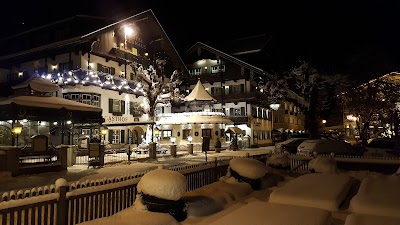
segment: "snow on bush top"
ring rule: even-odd
[[[186,191],[186,177],[180,173],[176,171],[167,170],[163,169],[157,169],[149,172],[144,175],[140,180],[137,187],[139,192],[143,192],[143,193],[157,197],[162,199],[171,200],[175,201],[180,199]]]
[[[311,160],[310,161],[308,165],[309,169],[312,169],[319,173],[336,173],[337,171],[337,165],[335,160],[334,159],[334,158],[322,156],[316,156],[318,157]]]
[[[256,179],[260,178],[264,176],[267,170],[267,166],[263,163],[255,159],[249,158],[234,158],[230,160],[229,164],[230,168],[236,172],[240,175],[244,177],[252,179]]]

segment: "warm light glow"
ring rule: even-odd
[[[102,135],[106,135],[108,131],[108,128],[104,126],[100,127],[100,132]]]
[[[143,55],[148,56],[149,54],[147,52]]]
[[[327,121],[326,120],[322,120],[322,122],[324,125]]]
[[[347,115],[346,118],[347,120],[355,122],[357,119],[358,118],[352,115]]]
[[[193,137],[192,136],[188,136],[187,138],[190,143],[192,143]]]
[[[124,28],[124,32],[126,36],[129,36],[133,34],[134,32],[134,31],[131,27],[125,26]]]
[[[14,123],[12,125],[12,133],[18,135],[22,132],[22,130],[23,126],[18,122]]]
[[[72,121],[67,121],[68,126],[69,125],[72,124]]]

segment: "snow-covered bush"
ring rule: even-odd
[[[277,154],[273,155],[267,159],[267,165],[273,168],[284,169],[290,169],[290,160],[288,156],[288,154]]]
[[[324,173],[337,173],[337,164],[334,158],[330,156],[316,156],[318,157],[314,158],[308,163],[308,167],[311,172]]]
[[[135,209],[146,210],[154,212],[168,213],[174,217],[178,222],[185,220],[187,216],[186,206],[185,202],[181,199],[186,191],[186,177],[180,173],[176,171],[161,169],[156,169],[145,174],[140,180],[137,187],[138,193],[135,202]]]
[[[250,184],[253,190],[260,190],[261,188],[261,178],[264,177],[267,171],[267,166],[263,163],[262,162],[252,158],[243,158],[237,157],[239,158],[234,158],[230,160],[229,165],[228,172],[227,176],[230,177],[230,176],[234,177],[237,181],[242,182],[246,182]]]

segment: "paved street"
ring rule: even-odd
[[[193,164],[205,162],[206,158],[204,153],[200,152],[196,152],[192,155],[190,155],[185,152],[178,152],[178,157],[174,158],[170,157],[162,157],[155,159],[140,159],[140,161],[132,161],[129,165],[128,162],[124,162],[117,164],[111,164],[101,168],[88,168],[87,165],[76,165],[69,167],[67,171],[36,174],[32,175],[24,175],[16,177],[11,177],[6,174],[0,174],[1,183],[0,188],[0,194],[6,191],[16,190],[24,190],[47,185],[54,184],[55,180],[59,178],[65,178],[68,182],[77,181],[95,180],[105,178],[117,177],[142,171],[152,168],[156,168],[160,165],[167,165],[171,166],[178,165]],[[214,157],[221,158],[219,157],[236,156],[244,156],[248,153],[251,155],[255,155],[268,153],[273,150],[273,146],[251,149],[244,149],[236,151],[225,150],[220,153],[211,152],[207,153],[207,160],[213,160]]]

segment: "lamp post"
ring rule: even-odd
[[[278,103],[274,103],[270,104],[270,106],[271,110],[272,108],[271,115],[271,132],[274,128],[274,125],[273,127],[274,121],[274,117],[273,112],[278,110],[280,106],[280,104]],[[274,140],[272,136],[272,131],[271,134],[271,138],[274,143]]]
[[[104,145],[105,141],[105,135],[107,134],[108,130],[109,129],[105,126],[101,126],[100,128],[101,138]]]
[[[171,137],[170,139],[172,143],[171,148],[171,155],[172,157],[176,157],[176,151],[177,147],[175,143],[176,141],[176,137]]]
[[[15,136],[16,134],[16,146],[18,146],[18,135],[21,134],[23,126],[17,121],[18,122],[14,122],[12,125],[12,132]]]
[[[192,136],[188,136],[187,139],[189,142],[188,148],[188,152],[189,154],[193,154],[193,145],[192,140],[193,142],[193,137]]]

